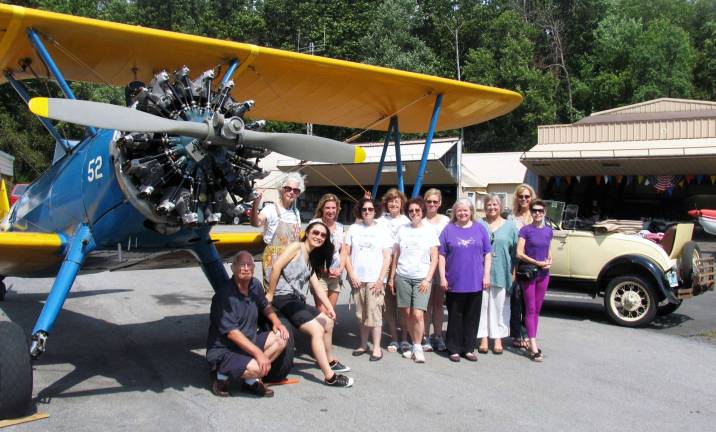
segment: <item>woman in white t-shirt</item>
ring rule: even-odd
[[[343,247],[343,255],[348,278],[351,285],[353,298],[356,305],[356,313],[360,326],[360,346],[352,352],[355,357],[368,352],[368,344],[369,335],[373,345],[370,360],[377,361],[381,359],[383,354],[380,346],[385,288],[384,282],[387,277],[393,243],[390,233],[384,225],[376,222],[374,216],[380,208],[379,204],[370,198],[364,197],[356,205],[354,215],[357,221],[348,229]]]
[[[275,203],[266,205],[259,213],[258,208],[263,194],[258,194],[253,203],[251,218],[251,224],[255,227],[264,227],[263,240],[266,245],[263,253],[262,260],[264,290],[268,289],[271,270],[274,262],[289,244],[299,241],[300,227],[300,215],[295,205],[297,198],[305,189],[303,177],[297,173],[289,173],[285,177],[278,189],[280,199]]]
[[[326,293],[334,309],[336,306],[342,286],[341,276],[345,266],[341,250],[344,240],[344,225],[336,220],[341,208],[339,198],[333,194],[329,193],[322,196],[318,203],[314,214],[314,218],[309,223],[319,221],[326,225],[329,229],[334,247],[334,253],[330,268],[321,270],[318,274],[318,279],[320,284]],[[315,305],[321,305],[314,293]]]
[[[425,359],[422,344],[424,329],[424,314],[427,308],[430,297],[432,279],[437,267],[439,239],[433,228],[423,221],[423,217],[426,212],[425,203],[421,197],[409,199],[407,207],[411,223],[400,227],[397,233],[395,254],[391,266],[391,275],[393,291],[397,296],[397,304],[404,322],[413,342],[412,349],[403,351],[403,357],[413,359],[417,363],[424,363]]]
[[[442,331],[444,316],[443,308],[445,295],[444,291],[440,289],[432,289],[426,313],[425,326],[425,330],[424,334],[427,339],[423,343],[423,347],[424,351],[431,351],[434,349],[441,352],[447,349],[442,336]],[[438,212],[442,204],[442,195],[439,189],[431,188],[426,191],[424,195],[424,199],[427,211],[424,221],[428,226],[433,228],[439,238],[442,231],[450,221],[450,218]],[[432,287],[437,287],[440,285],[439,272],[435,272],[432,282]],[[428,338],[430,334],[430,324],[433,323],[433,334]]]
[[[380,223],[384,224],[389,231],[395,245],[395,237],[399,228],[403,225],[409,224],[410,220],[403,214],[406,201],[405,195],[396,188],[391,188],[383,195],[382,199],[383,215],[376,220]],[[387,323],[388,331],[391,337],[391,341],[388,347],[388,352],[397,352],[398,348],[398,339],[397,326],[398,316],[396,298],[393,293],[392,280],[388,280],[388,290],[386,290],[385,303],[385,312],[384,316]],[[401,322],[401,342],[400,347],[401,351],[409,351],[411,346],[407,341],[407,330]]]

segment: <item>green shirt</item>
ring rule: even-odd
[[[492,259],[490,279],[492,286],[506,289],[508,294],[511,294],[512,282],[512,269],[515,262],[516,264],[516,247],[518,239],[518,230],[516,225],[513,220],[507,220],[498,228],[493,233],[485,220],[479,220],[488,231],[492,245]]]

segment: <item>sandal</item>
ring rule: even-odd
[[[492,350],[493,354],[499,355],[503,353],[503,348],[495,348],[494,345]]]
[[[478,346],[478,353],[483,354],[487,354],[489,352],[489,348],[488,347],[484,347],[480,346],[479,348]]]
[[[538,362],[542,362],[544,361],[544,357],[540,349],[536,352],[529,351],[528,356],[528,357],[531,361]]]
[[[512,342],[512,347],[522,349],[529,349],[529,341],[526,339],[513,339]]]
[[[399,347],[397,343],[397,342],[394,341],[390,343],[387,348],[388,352],[393,353],[397,352]]]
[[[366,347],[361,347],[352,351],[352,356],[356,357],[359,356],[366,354],[368,352],[368,348]]]

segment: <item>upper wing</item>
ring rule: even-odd
[[[232,94],[236,99],[253,99],[257,103],[250,115],[256,118],[380,130],[387,130],[390,116],[399,115],[401,132],[427,132],[436,94],[443,94],[443,102],[436,130],[455,129],[489,120],[511,111],[521,103],[522,97],[515,92],[420,74],[239,43],[103,21],[8,5],[0,5],[0,68],[10,70],[20,79],[33,78],[31,71],[20,67],[21,60],[30,59],[36,72],[43,73],[45,68],[28,41],[25,29],[32,26],[40,34],[66,79],[113,84],[123,86],[136,79],[148,82],[154,74],[165,68],[170,72],[185,65],[191,68],[193,76],[236,58],[241,62],[233,78],[236,86]]]
[[[56,275],[56,271],[63,258],[63,252],[66,241],[58,234],[15,232],[0,232],[0,275],[25,276],[39,277]]]

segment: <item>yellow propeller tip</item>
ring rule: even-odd
[[[365,150],[361,147],[356,145],[355,149],[354,158],[354,163],[359,163],[363,162],[366,158],[366,154]]]
[[[47,118],[49,110],[48,105],[48,98],[40,97],[35,97],[30,100],[28,104],[29,108],[32,113],[41,117]]]

